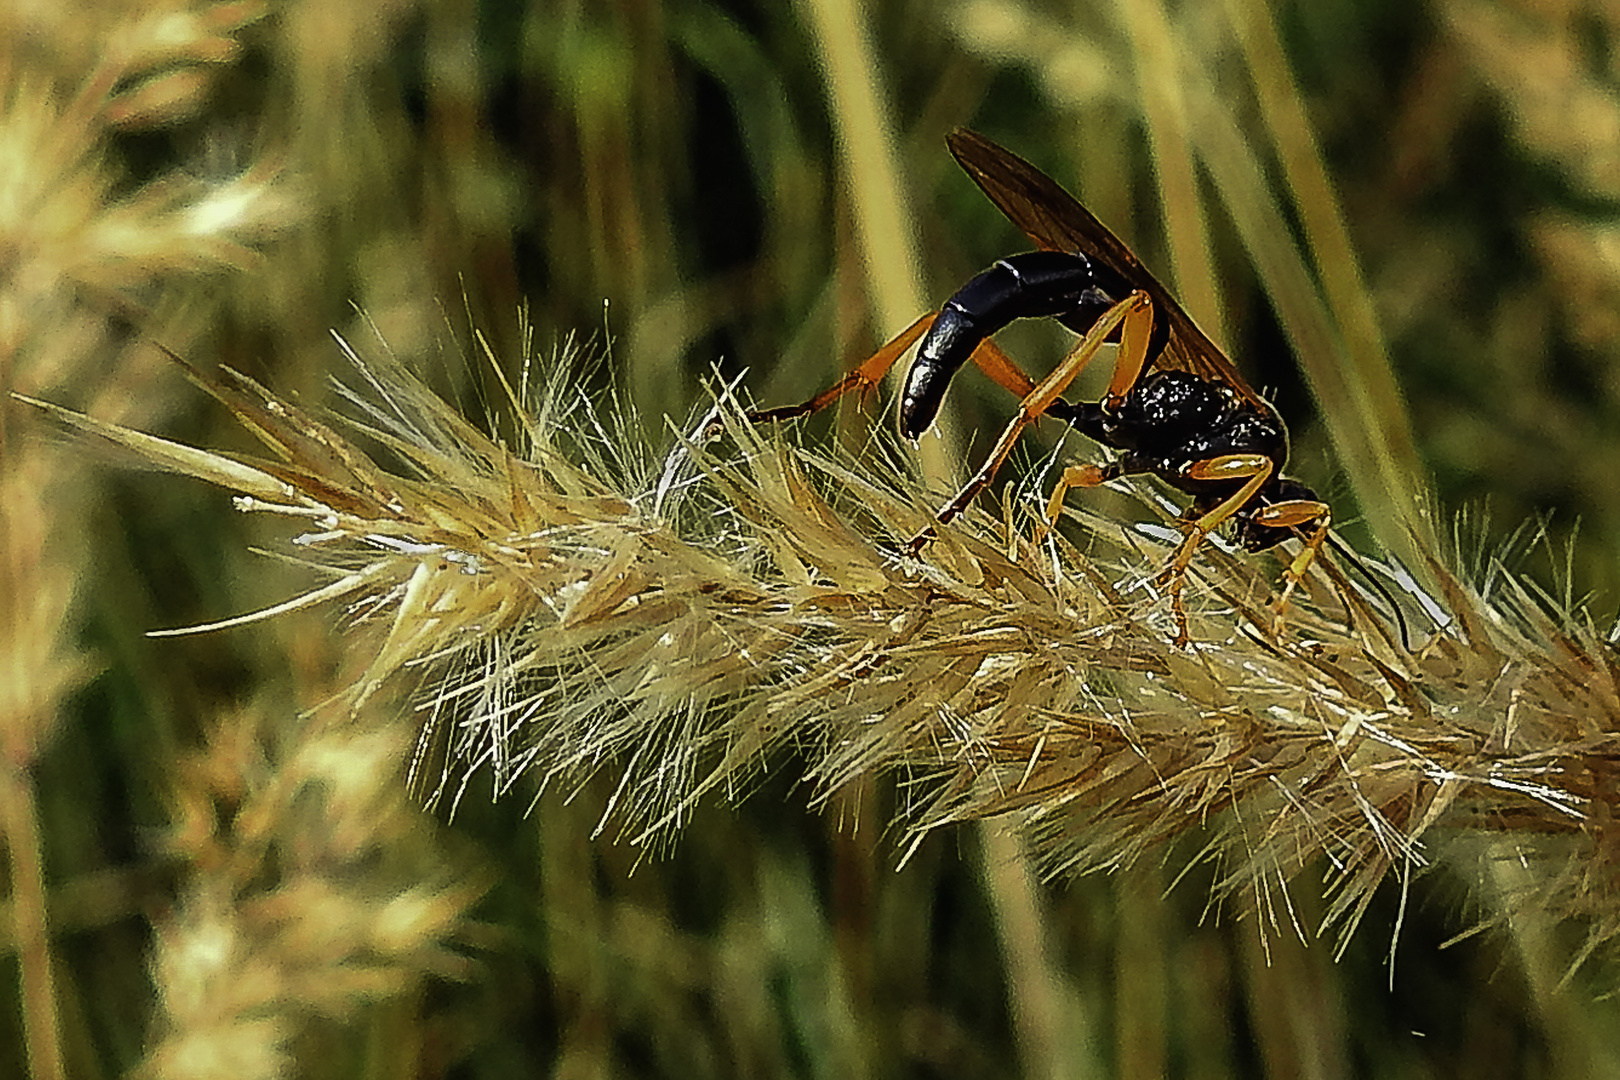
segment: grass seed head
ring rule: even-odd
[[[1422,871],[1448,850],[1505,845],[1534,872],[1536,902],[1587,921],[1595,943],[1615,936],[1613,739],[1620,703],[1611,648],[1577,611],[1560,611],[1496,565],[1489,602],[1437,557],[1417,570],[1438,584],[1432,596],[1396,567],[1378,568],[1418,631],[1415,650],[1402,649],[1384,600],[1359,591],[1330,557],[1320,560],[1273,638],[1268,610],[1281,569],[1274,560],[1205,545],[1187,587],[1194,647],[1175,649],[1167,600],[1151,585],[1176,533],[1071,510],[1068,535],[1032,545],[1028,529],[970,510],[916,560],[900,553],[936,503],[880,449],[857,459],[796,445],[785,431],[750,427],[729,397],[657,453],[616,403],[590,399],[570,377],[578,358],[559,352],[536,398],[508,386],[513,437],[499,440],[470,425],[384,354],[351,354],[358,374],[346,420],[319,416],[238,376],[201,378],[275,453],[247,464],[114,436],[248,494],[242,506],[300,522],[294,548],[326,578],[305,600],[339,602],[371,662],[351,696],[357,704],[400,675],[417,681],[422,734],[412,771],[431,796],[456,803],[477,781],[498,793],[574,788],[604,769],[617,775],[599,827],[639,843],[667,837],[706,793],[743,794],[763,772],[793,757],[824,796],[876,774],[899,777],[904,827],[914,834],[1004,814],[1019,820],[1051,873],[1123,867],[1194,835],[1222,890],[1246,897],[1266,927],[1291,921],[1285,882],[1323,862],[1335,888],[1325,924],[1352,929],[1381,881]]]

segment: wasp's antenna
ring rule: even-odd
[[[1360,556],[1330,533],[1326,537],[1328,543],[1336,553],[1356,569],[1367,583],[1389,604],[1395,616],[1399,629],[1403,651],[1409,654],[1413,651],[1409,628],[1401,607],[1393,595],[1372,573]]]

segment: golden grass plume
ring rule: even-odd
[[[156,463],[236,491],[240,509],[288,516],[303,527],[292,548],[327,580],[298,599],[222,626],[318,603],[339,604],[370,661],[353,703],[400,675],[417,680],[422,737],[413,768],[435,797],[462,798],[476,778],[500,793],[574,786],[603,769],[618,777],[599,825],[637,843],[667,837],[701,796],[743,794],[762,771],[792,760],[823,795],[871,774],[898,777],[910,834],[997,815],[1017,815],[1045,866],[1062,874],[1124,866],[1195,834],[1223,892],[1247,899],[1266,930],[1353,929],[1378,885],[1461,853],[1484,881],[1492,860],[1515,859],[1531,870],[1521,900],[1584,921],[1593,947],[1620,934],[1613,820],[1620,680],[1611,644],[1584,614],[1553,603],[1492,562],[1465,582],[1437,556],[1422,571],[1440,584],[1431,597],[1396,570],[1379,573],[1417,631],[1407,650],[1387,608],[1325,557],[1296,596],[1280,636],[1267,633],[1278,563],[1205,545],[1187,587],[1195,646],[1173,648],[1168,602],[1150,584],[1175,536],[1163,507],[1144,499],[1145,526],[1072,512],[1068,536],[1035,545],[1013,499],[1000,519],[974,510],[914,560],[898,553],[934,506],[880,440],[857,460],[796,445],[784,431],[750,427],[729,395],[660,452],[615,401],[590,398],[566,349],[544,360],[554,374],[533,394],[534,357],[506,393],[505,439],[470,424],[378,348],[364,358],[345,345],[357,373],[343,417],[304,407],[231,372],[194,376],[270,448],[272,456],[241,461],[41,406]],[[1321,927],[1301,927],[1286,898],[1290,878],[1321,864],[1335,892]]]

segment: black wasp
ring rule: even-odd
[[[950,378],[970,359],[1022,403],[976,475],[936,515],[941,526],[959,514],[990,482],[1025,428],[1044,415],[1062,419],[1096,441],[1123,453],[1107,464],[1067,467],[1046,508],[1048,523],[1055,522],[1069,488],[1094,486],[1124,475],[1150,473],[1194,498],[1180,522],[1186,536],[1158,579],[1170,592],[1181,644],[1188,638],[1180,592],[1196,547],[1216,528],[1229,522],[1238,545],[1257,553],[1298,534],[1305,544],[1287,570],[1277,614],[1329,533],[1330,509],[1311,489],[1281,475],[1288,456],[1288,434],[1275,409],[1256,392],[1126,246],[1063,188],[1022,158],[975,132],[960,129],[948,137],[949,148],[964,171],[1041,250],[1004,258],[966,283],[938,311],[924,316],[835,386],[801,405],[751,414],[754,420],[780,420],[818,410],[852,389],[873,387],[920,336],[923,340],[906,378],[898,410],[901,434],[914,440],[934,422]],[[1053,317],[1083,338],[1052,373],[1035,383],[988,338],[1016,318]],[[1110,340],[1120,343],[1108,391],[1100,401],[1071,404],[1060,397],[1091,358]],[[935,535],[932,525],[911,540],[914,553]]]

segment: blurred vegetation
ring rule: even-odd
[[[994,258],[1024,244],[943,152],[946,131],[971,124],[1057,176],[1142,254],[1289,419],[1296,474],[1328,494],[1350,538],[1404,549],[1403,505],[1424,506],[1465,565],[1519,536],[1520,566],[1570,606],[1589,592],[1604,622],[1620,588],[1620,153],[1620,10],[1600,0],[1085,0],[843,4],[376,2],[0,4],[0,386],[212,447],[244,446],[235,424],[146,344],[150,339],[318,401],[343,360],[329,333],[383,340],[480,420],[491,391],[464,360],[475,328],[499,357],[522,354],[521,307],[542,340],[591,337],[604,358],[594,377],[624,389],[659,439],[664,415],[685,416],[717,372],[768,405],[808,396]],[[895,793],[874,783],[813,811],[789,764],[739,807],[715,800],[659,858],[595,832],[612,784],[535,802],[472,791],[451,823],[411,809],[401,780],[412,719],[401,704],[369,722],[313,719],[355,666],[320,611],[199,638],[151,640],[144,633],[272,604],[308,583],[300,569],[250,552],[286,539],[195,484],[107,470],[8,405],[0,409],[1,817],[8,867],[0,1074],[216,1076],[1307,1076],[1620,1075],[1611,971],[1600,962],[1560,985],[1574,931],[1521,914],[1503,930],[1452,940],[1492,916],[1499,883],[1441,869],[1381,898],[1337,963],[1330,942],[1302,943],[1206,907],[1207,880],[1174,880],[1187,853],[1110,875],[1038,886],[1010,837],[992,826],[929,839],[904,865],[885,832]],[[1010,414],[1007,399],[969,372],[954,389],[949,441],[923,447],[947,468]],[[1003,335],[1031,369],[1056,360],[1063,335],[1035,325]],[[854,443],[886,414],[846,408],[805,435],[835,426]],[[1313,927],[1325,903],[1307,876],[1291,888],[1298,924]]]

